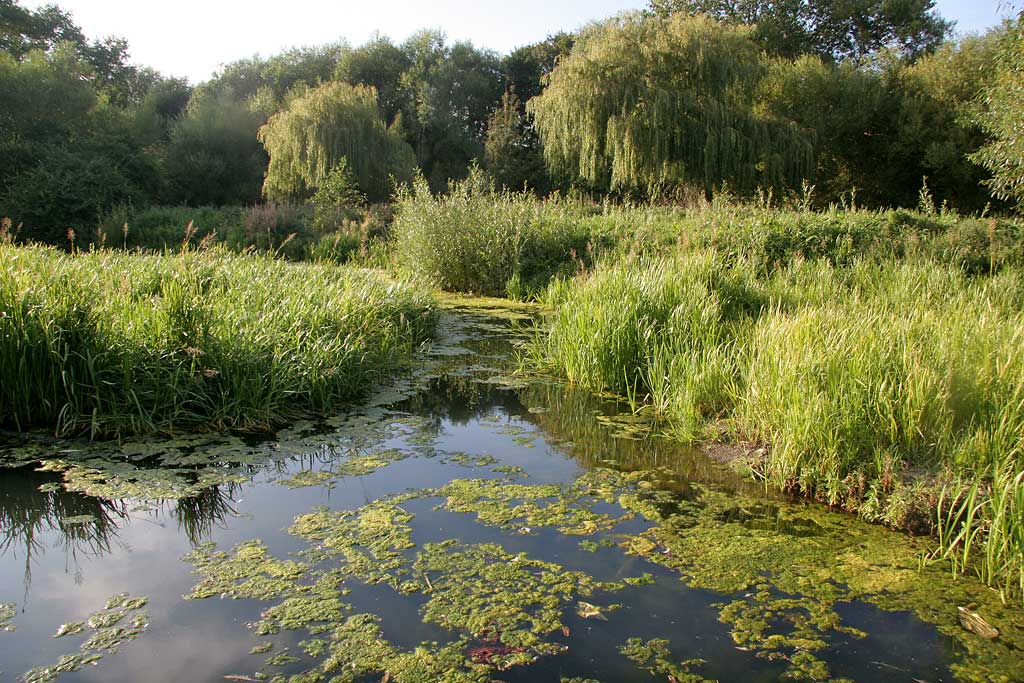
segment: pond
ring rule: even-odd
[[[262,436],[218,434],[97,445],[7,434],[0,447],[0,680],[60,681],[526,681],[549,682],[853,680],[858,681],[1024,681],[1024,614],[979,584],[922,561],[929,544],[822,508],[782,498],[714,463],[699,452],[660,436],[619,401],[513,373],[514,345],[529,333],[532,310],[478,300],[447,300],[438,339],[407,372],[351,411]],[[995,639],[967,631],[957,615],[962,606],[999,631]]]

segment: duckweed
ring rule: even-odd
[[[16,607],[14,604],[4,603],[0,603],[0,632],[5,631],[12,631],[16,628],[10,623],[16,613]]]

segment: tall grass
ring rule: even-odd
[[[395,252],[400,266],[433,285],[447,290],[524,298],[546,285],[557,274],[571,274],[587,263],[593,247],[591,226],[577,220],[557,202],[539,202],[530,195],[497,190],[481,173],[475,171],[467,180],[454,184],[447,195],[433,196],[422,177],[409,190],[399,195],[393,234]]]
[[[188,427],[258,428],[276,424],[303,412],[327,410],[367,389],[432,330],[431,299],[405,284],[388,282],[374,274],[326,264],[290,264],[264,256],[231,254],[220,248],[154,256],[105,251],[69,255],[47,247],[0,244],[0,423],[17,427],[50,426],[58,433],[109,436]]]
[[[594,390],[609,390],[641,398],[685,439],[731,438],[764,446],[765,457],[749,464],[770,483],[894,525],[919,530],[939,528],[945,536],[944,547],[986,566],[982,577],[993,583],[1019,582],[1024,507],[1024,273],[1012,267],[993,277],[971,277],[963,267],[917,256],[904,261],[858,258],[839,268],[827,260],[793,260],[766,273],[757,259],[703,250],[685,250],[673,257],[627,259],[550,287],[545,298],[552,308],[550,329],[536,337],[526,355],[527,362]],[[966,498],[959,491],[977,481],[973,500],[980,510],[973,517],[962,511]],[[939,505],[941,482],[951,487]]]

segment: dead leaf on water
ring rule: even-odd
[[[999,631],[983,619],[978,613],[970,611],[963,607],[958,607],[958,614],[961,625],[967,630],[983,638],[991,640],[999,636]]]
[[[582,618],[592,618],[607,621],[607,617],[602,613],[600,608],[594,605],[584,601],[579,601],[576,608],[576,614]]]

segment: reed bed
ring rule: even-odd
[[[550,329],[538,334],[524,355],[524,362],[595,390],[619,392],[661,416],[682,440],[729,440],[747,443],[759,454],[744,463],[771,484],[905,529],[939,532],[941,557],[956,560],[1008,594],[1023,595],[1021,555],[1024,550],[1024,281],[1024,272],[1010,266],[995,276],[973,277],[961,266],[921,256],[902,260],[858,258],[838,267],[827,260],[796,260],[767,272],[754,258],[698,249],[667,257],[640,257],[607,264],[586,275],[553,284],[544,297],[552,309]]]
[[[221,248],[146,255],[104,250],[71,255],[49,247],[0,244],[0,423],[22,429],[45,425],[61,435],[81,434],[103,437],[187,428],[258,429],[280,424],[301,414],[326,411],[357,396],[379,380],[433,331],[432,298],[404,283],[388,281],[373,273],[327,264],[290,264],[261,255],[234,255]]]

